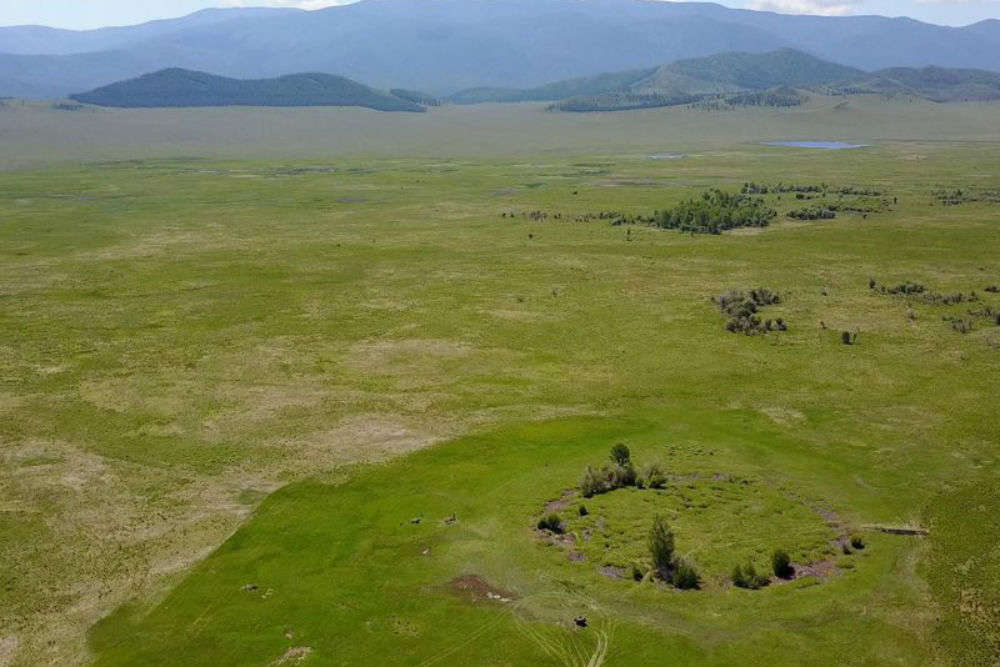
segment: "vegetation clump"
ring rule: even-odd
[[[655,212],[654,217],[654,224],[660,228],[671,229],[694,233],[720,234],[724,231],[744,227],[767,227],[778,213],[766,204],[763,199],[742,194],[729,194],[718,189],[714,189],[703,193],[700,198],[688,200],[671,209]]]
[[[620,488],[640,485],[640,477],[632,462],[629,448],[624,443],[617,443],[610,451],[611,466],[606,464],[599,469],[588,466],[580,483],[580,492],[583,497],[588,498]],[[642,486],[646,486],[644,478]]]
[[[778,549],[772,553],[772,569],[775,576],[784,579],[790,578],[795,573],[791,563],[791,556],[784,550]]]
[[[790,218],[801,220],[809,220],[832,219],[836,218],[836,212],[824,206],[811,206],[806,208],[789,211],[786,215]]]
[[[975,188],[955,188],[953,189],[944,189],[938,190],[933,193],[934,198],[941,204],[947,206],[955,206],[966,203],[978,202],[991,203],[1000,203],[1000,190],[990,190]]]
[[[675,553],[675,540],[674,535],[664,516],[658,515],[654,517],[649,536],[649,550],[655,574],[663,580],[668,582],[680,589],[697,589],[700,584],[700,577],[694,565],[688,561],[677,557]]]
[[[745,565],[737,565],[732,572],[731,579],[734,585],[740,588],[752,590],[757,590],[765,586],[769,583],[769,578],[758,573],[755,566],[752,561],[748,561]]]
[[[759,314],[761,308],[782,303],[779,294],[768,289],[762,287],[746,292],[733,290],[714,299],[722,314],[729,317],[725,327],[727,331],[749,335],[763,334],[773,331],[786,331],[788,327],[783,318],[762,320]]]
[[[550,514],[543,517],[538,522],[537,527],[539,530],[546,531],[556,534],[561,534],[565,531],[561,520],[557,514]]]

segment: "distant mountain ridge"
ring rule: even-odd
[[[296,72],[332,72],[382,88],[394,86],[440,95],[471,88],[532,89],[548,82],[647,68],[651,65],[733,51],[761,53],[789,47],[831,62],[866,70],[931,66],[1000,70],[1000,22],[986,21],[959,29],[910,20],[872,16],[827,17],[790,15],[733,9],[714,4],[661,2],[650,0],[364,0],[358,3],[309,12],[287,9],[210,12],[154,24],[81,33],[19,28],[0,28],[0,95],[54,97],[89,89],[170,66],[242,78],[268,78]]]
[[[171,68],[107,86],[86,93],[71,95],[72,99],[84,103],[105,106],[129,108],[230,106],[358,106],[383,111],[398,111],[425,112],[425,107],[411,100],[378,91],[346,78],[327,74],[311,73],[291,75],[270,79],[240,80],[176,68]]]

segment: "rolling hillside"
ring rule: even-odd
[[[748,106],[793,106],[805,100],[800,90],[812,90],[833,94],[907,95],[938,102],[1000,99],[1000,73],[972,69],[922,68],[894,68],[870,72],[828,62],[791,48],[765,53],[724,53],[703,58],[683,60],[647,70],[633,70],[553,83],[530,89],[473,89],[457,93],[449,99],[455,103],[553,101],[553,109],[565,111],[608,111],[670,106],[701,102],[717,105]]]
[[[682,99],[686,102],[700,96],[763,90],[780,86],[807,88],[865,76],[861,70],[831,63],[792,49],[783,49],[762,54],[729,52],[703,58],[684,60],[644,70],[632,70],[552,83],[530,89],[474,89],[458,92],[449,99],[456,103],[541,101],[557,101],[584,98],[601,98],[601,107],[616,106],[611,100],[616,96],[630,99],[626,106],[664,106],[664,103],[645,104],[641,99],[659,97],[662,102]]]
[[[211,72],[238,78],[264,78],[305,71],[334,72],[384,88],[395,86],[441,95],[474,87],[531,89],[548,82],[644,68],[661,63],[733,51],[761,53],[787,48],[808,52],[820,58],[867,70],[900,67],[1000,68],[1000,22],[988,21],[964,28],[937,26],[902,18],[797,16],[726,8],[715,4],[658,2],[646,0],[367,0],[310,12],[287,10],[201,14],[170,22],[84,33],[0,28],[0,95],[51,97],[86,90],[168,66]]]
[[[987,101],[1000,99],[1000,73],[979,70],[963,69],[949,69],[938,67],[917,68],[893,68],[875,72],[868,76],[833,87],[835,91],[849,93],[896,95],[907,95],[924,98],[936,102]]]
[[[385,111],[399,111],[420,112],[426,109],[413,101],[375,90],[352,80],[327,74],[297,74],[272,79],[252,80],[239,80],[175,68],[160,71],[137,78],[109,85],[87,93],[72,95],[72,99],[85,103],[103,106],[137,108],[174,107],[245,106],[353,106]]]

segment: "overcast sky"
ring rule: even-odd
[[[352,0],[0,0],[0,25],[39,24],[65,28],[82,29],[113,25],[128,25],[154,19],[180,16],[204,8],[216,6],[280,6],[313,9],[339,4],[346,4]],[[796,13],[839,15],[850,14],[878,14],[890,16],[908,16],[929,22],[951,25],[964,25],[988,18],[1000,18],[1000,0],[722,0],[721,5]]]

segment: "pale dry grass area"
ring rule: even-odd
[[[328,477],[347,466],[378,463],[474,430],[513,420],[522,421],[585,413],[587,408],[548,407],[527,403],[464,412],[437,407],[456,398],[449,391],[448,363],[500,363],[510,352],[481,350],[467,343],[438,339],[369,340],[346,347],[340,365],[361,380],[372,375],[389,379],[396,391],[369,391],[351,383],[327,384],[311,379],[264,384],[218,381],[178,370],[167,377],[122,376],[86,379],[79,386],[79,399],[96,410],[120,415],[149,414],[156,419],[125,435],[137,438],[184,438],[208,447],[250,437],[262,455],[208,474],[181,466],[146,465],[102,456],[75,442],[32,440],[5,442],[0,454],[1,511],[32,517],[44,534],[25,569],[36,591],[32,606],[12,609],[2,623],[11,632],[0,640],[0,665],[79,665],[88,662],[87,631],[98,619],[132,600],[150,604],[162,597],[178,576],[207,555],[238,528],[264,496],[286,484],[307,477]],[[235,354],[221,362],[230,377],[253,376],[305,351],[288,340],[253,346],[253,354]],[[29,399],[6,391],[0,395],[0,414],[28,409]],[[206,415],[198,411],[207,396],[219,407]],[[282,423],[291,414],[299,419],[291,430]],[[402,412],[377,411],[396,404]]]

